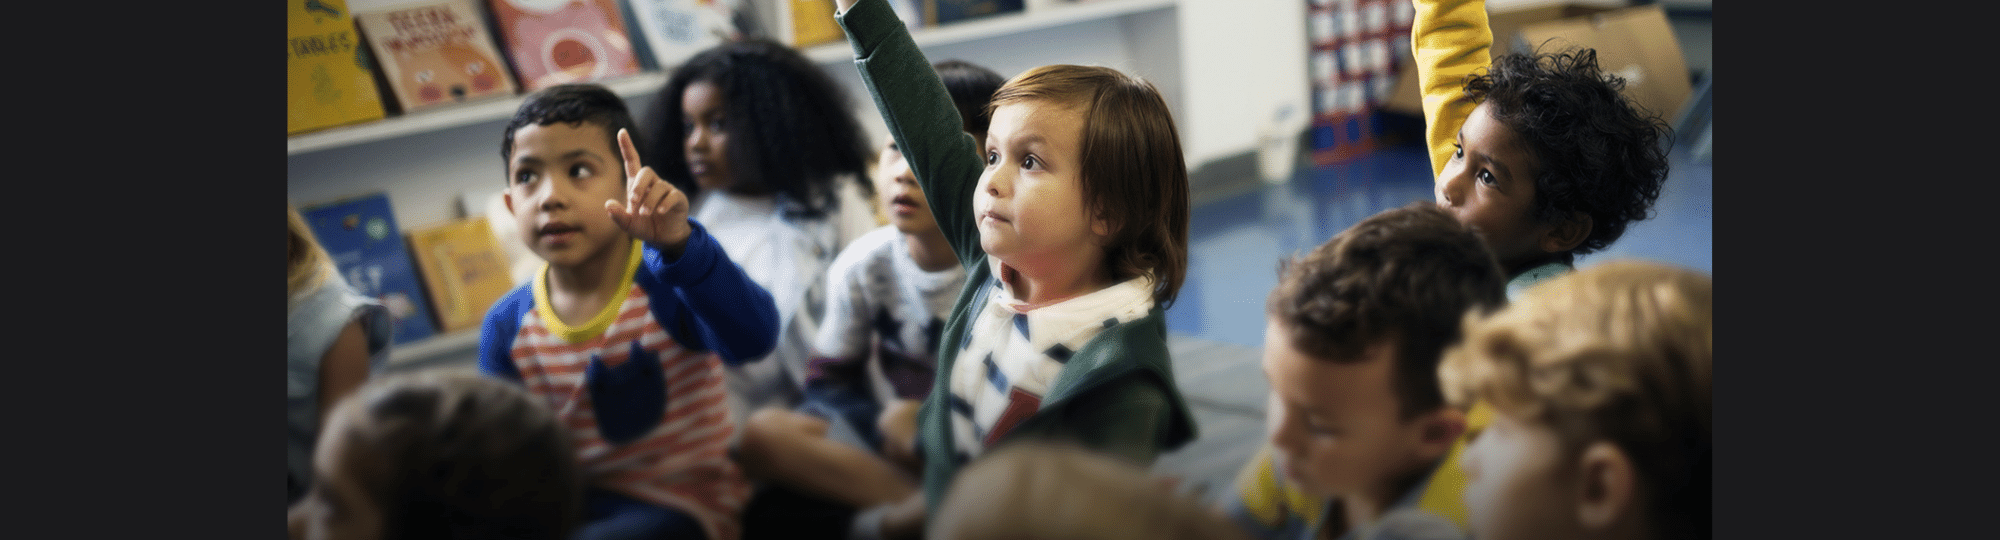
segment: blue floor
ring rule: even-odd
[[[1286,183],[1245,180],[1196,192],[1191,218],[1189,274],[1176,302],[1167,312],[1170,348],[1180,389],[1194,412],[1198,433],[1196,440],[1159,458],[1154,473],[1178,477],[1185,492],[1213,503],[1226,495],[1233,477],[1265,439],[1263,414],[1269,387],[1258,364],[1262,355],[1265,298],[1276,282],[1279,260],[1312,248],[1366,216],[1416,201],[1433,201],[1430,168],[1423,147],[1411,145],[1385,147],[1336,166],[1302,168]],[[1712,167],[1709,161],[1692,159],[1688,150],[1679,147],[1669,155],[1671,170],[1651,219],[1631,224],[1624,235],[1606,250],[1578,258],[1580,268],[1622,258],[1639,258],[1688,267],[1712,274]]]
[[[1282,258],[1309,250],[1357,221],[1381,211],[1413,202],[1433,200],[1430,168],[1422,146],[1400,145],[1379,149],[1342,165],[1300,169],[1287,183],[1242,182],[1210,202],[1198,202],[1191,215],[1189,273],[1176,303],[1167,312],[1169,330],[1182,335],[1254,347],[1262,345],[1264,299],[1277,280],[1277,265]],[[1642,258],[1712,272],[1712,165],[1690,159],[1684,149],[1670,153],[1671,172],[1650,219],[1630,225],[1625,235],[1606,250],[1581,257],[1577,264],[1584,267],[1619,258]]]

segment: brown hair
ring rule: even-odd
[[[1634,461],[1650,505],[1647,521],[1670,538],[1706,537],[1709,530],[1713,328],[1713,280],[1697,271],[1646,262],[1614,261],[1562,276],[1528,290],[1511,306],[1487,316],[1467,316],[1465,342],[1451,350],[1438,370],[1453,403],[1486,402],[1502,413],[1548,425],[1563,441],[1564,449],[1573,456],[1592,441],[1609,440]]]
[[[1505,276],[1493,254],[1473,231],[1427,200],[1377,213],[1342,231],[1306,255],[1284,262],[1280,280],[1267,299],[1267,313],[1290,331],[1294,348],[1310,357],[1340,362],[1357,360],[1367,345],[1383,340],[1396,340],[1394,382],[1403,419],[1444,405],[1435,370],[1444,348],[1458,338],[1463,314],[1505,303]]]
[[[1004,105],[1033,101],[1080,107],[1084,114],[1079,160],[1081,164],[1080,189],[1087,209],[1112,226],[1105,259],[1111,273],[1120,279],[1150,274],[1154,281],[1154,299],[1162,309],[1172,304],[1186,274],[1190,202],[1187,170],[1174,121],[1164,99],[1151,83],[1102,66],[1050,65],[1031,69],[1011,79],[994,95],[987,114]]]
[[[931,522],[927,537],[942,540],[971,540],[1032,538],[1040,540],[1113,540],[1130,539],[1247,540],[1247,536],[1226,518],[1191,498],[1172,491],[1137,464],[1071,445],[1028,441],[1002,445],[968,465],[944,499]]]
[[[288,295],[296,295],[303,291],[314,290],[331,274],[335,273],[330,259],[296,208],[288,202]]]
[[[344,429],[345,451],[369,454],[349,462],[366,463],[364,471],[352,471],[384,513],[383,538],[565,538],[582,518],[583,482],[568,435],[547,405],[537,400],[517,384],[478,375],[432,371],[374,380],[337,405],[327,433]]]

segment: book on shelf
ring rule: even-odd
[[[926,10],[927,26],[937,26],[998,15],[1023,12],[1025,8],[1024,0],[925,0],[929,6]]]
[[[468,216],[483,216],[493,235],[497,240],[507,261],[512,283],[516,286],[527,283],[545,265],[545,261],[531,251],[523,239],[517,221],[507,207],[504,198],[505,188],[495,189],[472,189],[461,194],[461,211]]]
[[[352,15],[345,0],[288,0],[288,135],[336,126],[382,119],[386,113],[371,70],[366,46],[357,34]]]
[[[734,22],[737,11],[733,2],[722,0],[629,0],[623,3],[628,17],[627,22],[633,33],[643,38],[636,41],[643,65],[669,72],[694,55],[739,34]]]
[[[797,49],[802,49],[816,45],[844,40],[846,35],[834,18],[835,5],[833,0],[772,0],[770,4],[775,12],[768,16],[773,39]]]
[[[426,286],[439,333],[452,333],[479,326],[489,308],[513,288],[505,254],[484,217],[476,216],[431,226],[415,228],[408,233],[409,248]]]
[[[637,74],[640,70],[637,54],[616,0],[487,0],[503,47],[522,85],[531,92],[562,84],[596,82]]]
[[[374,53],[381,76],[400,111],[406,113],[452,104],[514,95],[518,88],[510,77],[485,20],[472,0],[350,0],[358,27]]]
[[[375,298],[386,306],[392,317],[395,345],[407,345],[434,335],[433,317],[403,237],[399,232],[387,193],[378,193],[306,206],[300,212],[346,282],[361,294]]]

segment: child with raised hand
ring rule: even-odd
[[[374,379],[337,403],[328,416],[313,459],[314,482],[308,493],[288,509],[288,537],[294,540],[405,539],[481,540],[489,539],[566,540],[582,517],[583,475],[574,459],[570,438],[546,403],[515,385],[487,377],[430,371]]]
[[[523,383],[530,392],[549,403],[573,438],[576,456],[590,480],[580,538],[623,538],[632,535],[676,535],[723,540],[737,537],[738,519],[749,485],[727,453],[734,431],[725,397],[723,366],[763,357],[776,341],[777,315],[771,296],[746,276],[699,223],[689,218],[686,196],[642,164],[629,131],[632,123],[622,98],[600,85],[560,85],[528,96],[506,128],[502,148],[510,184],[503,197],[530,249],[548,263],[531,281],[503,297],[487,314],[481,334],[480,369],[487,374]]]
[[[646,156],[665,179],[690,198],[693,218],[705,225],[722,247],[778,304],[780,339],[768,360],[728,368],[733,420],[741,427],[747,414],[766,407],[793,408],[800,403],[810,349],[824,300],[825,271],[844,246],[878,225],[867,196],[873,191],[867,176],[868,144],[843,90],[825,71],[793,49],[769,40],[729,41],[694,55],[674,70],[648,110],[644,128],[651,145]]]
[[[1450,400],[1458,404],[1489,403],[1495,417],[1466,450],[1465,465],[1471,481],[1463,497],[1471,512],[1473,532],[1481,539],[1690,539],[1711,537],[1713,294],[1712,279],[1700,272],[1652,263],[1615,260],[1556,278],[1528,290],[1505,309],[1486,316],[1467,317],[1464,341],[1449,351],[1439,372]]]
[[[878,199],[890,223],[861,237],[840,254],[829,271],[827,303],[806,382],[804,404],[796,410],[762,409],[747,424],[739,457],[752,477],[774,481],[779,492],[761,491],[751,511],[754,515],[772,507],[766,500],[787,501],[790,489],[812,495],[796,502],[801,506],[823,506],[811,497],[826,499],[828,522],[837,522],[843,531],[854,510],[905,498],[917,491],[914,446],[915,411],[932,388],[944,319],[963,285],[966,274],[928,208],[929,203],[893,138],[882,146],[873,174]],[[983,141],[989,121],[985,107],[1005,79],[993,71],[964,61],[950,60],[934,65],[958,109],[965,132]],[[788,518],[786,525],[827,527]],[[806,512],[787,508],[792,518]],[[753,529],[767,524],[751,522]]]
[[[1646,219],[1669,170],[1662,141],[1671,132],[1658,115],[1669,111],[1647,111],[1619,93],[1626,81],[1599,69],[1594,49],[1507,55],[1489,61],[1490,33],[1484,0],[1416,0],[1412,36],[1436,186],[1436,202],[1479,230],[1510,276],[1510,294],[1574,269],[1574,257],[1606,248],[1623,234],[1630,222]]]
[[[1458,501],[1464,481],[1452,461],[1468,422],[1466,411],[1445,404],[1436,371],[1445,348],[1459,336],[1463,315],[1503,304],[1505,277],[1479,236],[1435,204],[1420,202],[1373,215],[1346,229],[1301,258],[1289,261],[1268,299],[1263,367],[1272,389],[1266,412],[1269,443],[1245,466],[1223,508],[1246,532],[1263,539],[1372,538],[1462,538],[1465,518]]]
[[[919,413],[918,429],[923,465],[922,494],[863,513],[856,521],[858,534],[875,524],[888,536],[914,536],[961,467],[1002,441],[1029,439],[1065,440],[1144,465],[1193,437],[1194,425],[1172,376],[1163,313],[1181,285],[1187,262],[1188,182],[1177,133],[1163,98],[1151,84],[1107,68],[1059,65],[1034,68],[1011,79],[994,95],[988,133],[982,147],[964,131],[946,89],[889,6],[880,0],[838,1],[838,16],[856,51],[856,65],[968,278],[942,333],[936,380]]]

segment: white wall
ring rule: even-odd
[[[1186,110],[1181,124],[1190,170],[1214,159],[1254,150],[1260,132],[1282,108],[1293,110],[1292,133],[1303,129],[1310,111],[1306,29],[1306,0],[1182,0],[1177,10],[1181,35]]]

